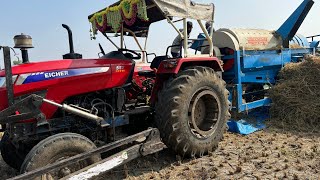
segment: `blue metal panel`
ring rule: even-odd
[[[245,75],[241,77],[241,82],[244,83],[253,83],[270,84],[274,84],[275,82],[275,77],[276,77],[278,73],[281,68],[280,66],[277,70],[267,70],[255,72],[251,72],[245,73]]]
[[[300,46],[303,47],[307,48],[310,47],[309,44],[308,40],[307,39],[307,38],[300,34],[296,34],[295,36],[296,36],[300,39],[301,43]]]
[[[292,39],[301,25],[307,15],[314,3],[314,1],[312,0],[304,0],[302,3],[294,12],[285,22],[276,32],[281,36],[284,41],[288,41]]]
[[[313,52],[313,48],[300,48],[298,49],[290,49],[292,55],[294,56],[295,55],[300,55],[298,54],[302,55],[309,54]]]
[[[274,51],[264,51],[260,53],[252,52],[254,54],[250,55],[250,52],[246,52],[246,55],[243,56],[243,68],[246,69],[253,68],[264,69],[271,66],[280,66],[287,62],[290,62],[291,60],[291,55],[289,52],[285,51],[278,53]]]
[[[292,44],[300,44],[301,43],[300,39],[296,36],[295,35],[289,43]]]
[[[299,34],[296,34],[290,42],[290,44],[297,44],[303,48],[309,48],[310,46],[307,38]]]
[[[237,96],[236,98],[237,102],[235,103],[238,110],[239,110],[242,104],[242,97],[243,93],[241,92],[243,92],[241,80],[241,75],[242,77],[241,70],[241,64],[240,66],[241,55],[240,51],[236,51],[235,56],[235,63],[234,68],[236,77],[235,78],[236,82],[235,87],[236,93],[237,91]]]
[[[244,104],[241,105],[239,112],[241,112],[252,109],[259,107],[266,106],[271,104],[271,100],[270,98],[266,98],[264,99],[263,99],[252,102]]]
[[[310,43],[310,47],[312,48],[316,48],[320,45],[319,44],[320,41],[313,41]]]

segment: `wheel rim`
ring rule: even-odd
[[[214,132],[217,124],[220,119],[221,108],[220,105],[220,101],[217,95],[214,91],[210,90],[207,88],[202,88],[204,89],[199,89],[193,96],[190,102],[188,116],[189,114],[189,126],[191,130],[191,131],[196,137],[201,139],[205,139],[211,136]]]
[[[60,169],[54,170],[52,172],[42,175],[42,177],[40,178],[47,180],[55,179],[59,179],[69,175],[72,173],[77,171],[89,165],[89,163],[85,160],[78,162],[67,166]],[[50,164],[64,160],[69,158],[78,154],[79,153],[63,153],[65,154],[60,154],[50,160]]]

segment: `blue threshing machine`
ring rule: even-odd
[[[301,25],[314,3],[312,0],[304,0],[302,3],[278,30],[274,31],[258,29],[220,29],[214,32],[212,37],[213,41],[215,55],[221,58],[224,63],[223,79],[228,83],[228,89],[231,93],[229,98],[233,105],[232,107],[233,111],[238,113],[261,107],[270,105],[271,101],[267,94],[267,90],[276,83],[277,74],[285,64],[292,62],[300,62],[306,54],[315,54],[315,51],[319,44],[319,41],[308,42],[307,38],[301,35],[296,34]],[[200,33],[198,40],[190,47],[197,50],[201,50],[202,55],[208,53],[208,42],[199,40],[205,35]]]

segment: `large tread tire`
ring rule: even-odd
[[[5,132],[2,138],[0,143],[0,147],[1,155],[6,164],[15,169],[20,170],[20,168],[24,160],[24,156],[18,153],[16,147],[11,143],[9,133],[7,132]]]
[[[25,159],[21,167],[20,173],[28,172],[58,161],[64,159],[71,157],[78,154],[86,152],[92,150],[96,148],[95,144],[87,138],[79,134],[71,133],[61,133],[49,137],[45,139],[40,142],[35,146],[33,148],[28,154]],[[96,155],[77,164],[76,167],[71,167],[71,173],[101,160],[100,155]],[[59,175],[59,178],[64,177]],[[53,176],[56,178],[56,174]]]
[[[178,73],[176,77],[170,79],[164,83],[162,90],[159,91],[158,95],[158,99],[155,105],[155,116],[156,124],[160,131],[162,139],[166,145],[182,156],[193,157],[200,157],[215,150],[222,138],[226,128],[226,122],[231,117],[229,110],[231,104],[228,100],[229,91],[226,90],[226,84],[213,69],[206,67],[192,67]],[[190,127],[190,106],[194,96],[204,87],[215,94],[217,99],[216,104],[219,104],[220,110],[219,117],[213,128],[210,131],[209,135],[203,138],[200,138],[194,134]],[[208,111],[212,108],[208,108],[207,113],[214,113]],[[206,104],[210,105],[211,101]]]

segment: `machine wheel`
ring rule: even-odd
[[[20,169],[21,165],[23,162],[25,156],[22,155],[18,153],[16,148],[11,142],[9,137],[9,133],[5,132],[2,138],[0,143],[0,147],[1,155],[3,159],[9,166],[18,170]]]
[[[61,133],[49,137],[43,140],[36,145],[29,153],[26,157],[21,167],[20,173],[28,172],[55,162],[63,160],[78,154],[86,152],[96,148],[95,144],[87,138],[79,134],[71,133]],[[92,156],[91,158],[75,163],[69,166],[62,169],[57,170],[49,174],[44,175],[40,178],[51,179],[55,179],[64,177],[72,173],[96,162],[97,162],[101,159],[100,156]]]
[[[155,106],[156,119],[156,123],[161,133],[162,138],[166,145],[170,147],[183,156],[196,157],[194,156],[200,157],[215,149],[218,145],[218,142],[221,140],[226,127],[226,122],[231,116],[229,112],[229,108],[231,104],[228,100],[228,92],[225,87],[225,83],[212,68],[205,67],[193,67],[179,73],[176,77],[167,81],[158,95],[158,100]]]

